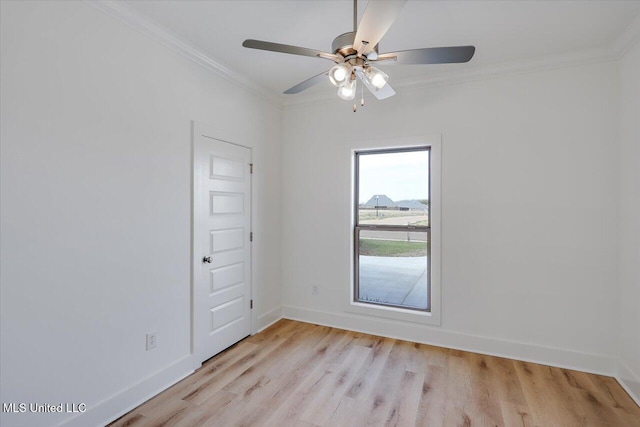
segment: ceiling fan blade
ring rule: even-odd
[[[390,64],[434,64],[457,63],[464,63],[469,61],[474,56],[475,50],[475,46],[454,46],[450,47],[441,47],[416,49],[387,53],[377,55],[377,61],[383,61],[388,60]]]
[[[360,54],[367,54],[376,46],[392,25],[407,0],[369,0],[357,30],[354,44],[354,48]]]
[[[251,39],[248,39],[243,42],[242,46],[249,48],[270,51],[290,54],[313,57],[318,57],[331,60],[337,63],[345,61],[342,56],[307,48],[294,46]]]
[[[321,73],[306,80],[288,89],[283,94],[296,94],[301,92],[319,83],[324,80],[326,80],[326,76],[328,75],[328,71],[324,71],[326,72]]]
[[[372,91],[373,95],[379,100],[382,100],[390,97],[395,95],[396,93],[389,83],[385,84],[381,89],[379,89]]]
[[[396,94],[395,90],[391,87],[389,83],[386,83],[383,87],[379,89],[370,84],[368,80],[361,69],[356,69],[356,74],[363,83],[369,90],[378,100],[382,100],[390,97]]]

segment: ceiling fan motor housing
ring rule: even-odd
[[[379,55],[379,43],[391,26],[407,0],[392,0],[369,1],[359,23],[357,19],[357,0],[353,0],[353,30],[339,35],[333,40],[331,48],[332,53],[296,46],[251,39],[245,40],[242,45],[248,48],[325,59],[335,63],[332,69],[312,77],[286,90],[284,94],[296,94],[324,80],[327,75],[333,84],[344,92],[347,84],[354,83],[357,76],[377,99],[385,99],[396,94],[387,82],[388,75],[372,66],[381,61],[393,61],[397,64],[423,65],[432,64],[465,63],[469,61],[475,53],[475,46],[455,46],[412,49]],[[352,99],[350,91],[348,94],[342,94]]]
[[[335,38],[332,43],[332,50],[334,54],[340,54],[345,57],[349,55],[357,53],[353,47],[354,42],[355,40],[356,32],[348,32],[340,35]]]
[[[357,57],[357,51],[353,47],[355,42],[356,32],[348,32],[340,35],[335,38],[332,43],[332,51],[334,54],[338,54],[344,57],[346,62],[352,60]],[[377,53],[378,51],[378,46],[376,45],[373,50]],[[363,65],[361,64],[351,64],[354,65]]]

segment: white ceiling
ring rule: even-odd
[[[473,44],[477,48],[475,57],[467,64],[416,66],[387,66],[391,84],[427,76],[436,76],[453,70],[542,58],[547,56],[608,47],[616,40],[640,13],[640,1],[427,1],[409,0],[395,23],[380,44],[380,52],[426,47]],[[332,61],[247,49],[241,46],[244,39],[251,38],[330,51],[331,41],[338,35],[352,30],[352,0],[258,1],[171,1],[129,1],[127,6],[147,18],[151,19],[218,62],[248,78],[274,95],[278,95],[288,88],[331,67]],[[364,10],[367,0],[358,0],[359,16]],[[333,87],[328,83],[320,88],[307,91],[329,90]]]

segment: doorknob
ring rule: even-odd
[[[205,256],[202,261],[204,263],[210,263],[208,264],[212,263],[212,259],[211,256]]]

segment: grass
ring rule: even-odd
[[[360,221],[381,220],[387,218],[403,217],[420,216],[424,216],[426,212],[420,211],[414,211],[386,210],[379,210],[377,216],[375,209],[371,210],[369,209],[365,210],[360,208],[359,213],[359,217]]]
[[[384,257],[418,257],[427,255],[427,246],[426,242],[412,242],[392,240],[360,239],[359,254],[364,255]]]
[[[386,302],[379,298],[375,298],[371,297],[371,298],[367,295],[365,295],[360,297],[360,300],[364,301],[380,303],[383,303]]]

